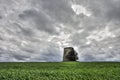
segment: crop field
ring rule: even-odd
[[[5,63],[0,63],[0,80],[120,80],[120,63],[114,62],[49,62],[45,63],[39,62],[13,62],[9,63],[7,62]]]

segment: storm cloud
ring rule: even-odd
[[[66,47],[70,47],[68,46],[74,47],[78,54],[79,60],[77,61],[120,61],[120,33],[120,1],[118,0],[65,0],[0,0],[0,62],[11,62],[15,61],[19,62],[52,62],[56,61],[58,62],[62,61],[63,53],[63,48]]]

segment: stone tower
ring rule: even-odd
[[[76,61],[78,59],[76,51],[75,52],[74,48],[71,47],[68,47],[64,48],[64,50],[63,61]]]

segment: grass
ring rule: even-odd
[[[120,80],[120,63],[114,62],[115,63],[111,62],[63,62],[43,63],[35,62],[19,63],[12,62],[10,63],[0,63],[0,80]]]

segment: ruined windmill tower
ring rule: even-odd
[[[76,61],[78,59],[76,51],[75,52],[74,48],[71,47],[68,47],[64,48],[64,50],[63,61]]]

